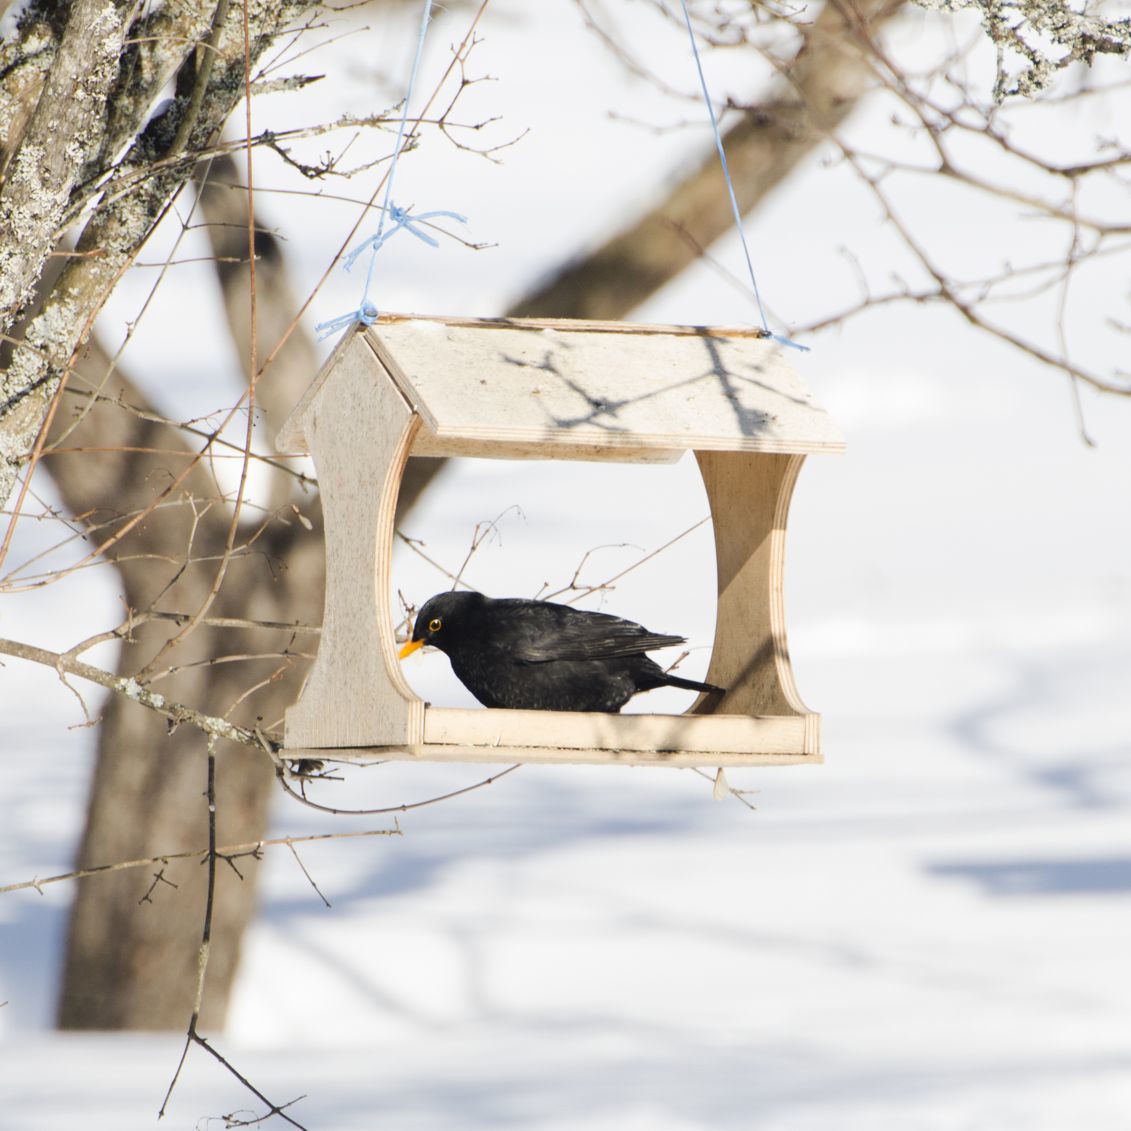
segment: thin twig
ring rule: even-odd
[[[324,287],[332,272],[356,237],[370,210],[374,207],[384,187],[388,174],[388,170],[380,180],[332,259],[289,325],[261,365],[261,370],[265,371],[271,364],[300,324],[302,318]],[[477,27],[490,0],[483,0],[473,16],[461,42],[454,50],[452,60],[434,87],[432,92],[405,135],[405,146],[409,145],[416,136],[421,124],[425,122],[429,111],[456,67],[461,53],[473,39]]]
[[[284,791],[302,804],[318,811],[336,815],[358,816],[363,815],[381,815],[406,812],[432,805],[475,791],[491,784],[521,767],[521,763],[511,766],[489,777],[471,785],[421,801],[371,809],[344,809],[322,805],[311,800],[292,788],[284,775],[280,774],[279,779]]]
[[[586,587],[575,596],[570,598],[567,603],[572,603],[601,590],[608,589],[616,582],[710,521],[709,514],[660,546],[644,555],[622,570],[616,573],[601,583]]]
[[[198,950],[197,977],[193,1008],[187,1028],[185,1044],[158,1114],[158,1118],[163,1118],[184,1066],[189,1048],[194,1044],[206,1051],[253,1094],[268,1107],[268,1112],[255,1122],[277,1115],[300,1131],[307,1130],[284,1110],[297,1100],[292,1100],[280,1105],[273,1102],[230,1062],[200,1035],[199,1026],[210,954],[215,902],[216,878],[216,865],[219,858],[216,841],[217,833],[216,766],[215,736],[210,734],[207,746],[207,788],[206,792],[208,812],[207,889],[200,946]],[[223,857],[235,868],[230,852]],[[252,853],[258,857],[259,851],[257,847]],[[245,35],[247,17],[245,5]]]
[[[173,860],[201,858],[207,855],[208,848],[161,854],[150,857],[84,868],[65,873],[0,886],[0,894],[33,888],[41,893],[43,887],[58,883],[88,878],[93,876],[163,864]],[[267,847],[286,846],[324,841],[404,835],[398,823],[393,828],[278,837],[218,848],[216,853],[225,857],[257,852]]]
[[[329,900],[320,889],[303,862],[292,842],[288,846],[300,869],[316,893],[328,909],[332,906]]]
[[[210,951],[216,875],[216,841],[215,746],[214,739],[210,738],[207,745],[207,785],[206,789],[209,845],[206,853],[207,867],[207,888],[201,941],[198,949],[197,966],[197,979],[192,1013],[189,1020],[184,1048],[158,1113],[158,1118],[163,1118],[185,1062],[188,1050],[195,1039],[202,1005],[206,973]]]
[[[249,294],[250,309],[248,386],[244,395],[247,403],[245,440],[243,449],[239,481],[223,553],[212,583],[199,608],[187,624],[162,644],[155,655],[138,673],[143,678],[154,672],[162,657],[194,630],[200,621],[208,612],[218,596],[232,559],[247,487],[253,440],[256,388],[259,377],[256,340],[257,308],[253,158],[251,129],[252,123],[250,14],[245,2],[242,13],[242,22],[245,71],[246,178],[247,189]],[[221,7],[226,9],[228,0],[221,0]]]

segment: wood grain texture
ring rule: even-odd
[[[700,696],[692,711],[758,715],[803,715],[809,713],[796,692],[787,646],[783,596],[785,539],[789,502],[804,456],[757,453],[704,453],[696,453],[711,509],[716,551],[718,598],[715,639],[706,681],[729,689],[722,701]]]
[[[402,676],[394,642],[389,594],[389,574],[396,496],[408,451],[419,420],[380,369],[363,336],[354,335],[341,345],[332,358],[332,381],[316,380],[313,397],[305,401],[302,423],[319,474],[326,534],[326,598],[318,655],[296,704],[286,712],[286,746],[332,747],[421,741],[424,708]]]
[[[840,451],[844,443],[834,422],[814,400],[784,356],[784,347],[751,331],[527,320],[454,320],[388,316],[369,328],[366,334],[379,358],[424,422],[416,450],[421,454],[462,454],[501,455],[518,445],[524,458],[592,458],[593,450],[604,450],[630,462],[649,449],[673,454],[689,450],[793,452]]]
[[[332,758],[347,760],[381,759],[484,763],[659,765],[673,767],[753,766],[758,765],[813,764],[821,762],[816,716],[768,717],[616,714],[439,708],[428,706],[425,711],[423,743],[333,750]],[[287,749],[287,758],[325,758],[328,751]]]
[[[691,752],[718,755],[720,751],[742,754],[806,755],[814,752],[807,749],[804,719],[793,717],[722,715],[612,714],[606,713],[428,708],[425,714],[424,742],[448,745],[463,743],[476,746],[541,747],[582,750],[588,748],[663,755]]]

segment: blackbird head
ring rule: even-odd
[[[439,594],[427,600],[418,613],[410,640],[402,648],[398,656],[403,659],[426,644],[447,651],[448,647],[465,637],[469,615],[483,604],[485,598],[477,592],[452,591]]]

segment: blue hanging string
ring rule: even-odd
[[[371,254],[361,301],[357,309],[317,325],[316,329],[322,339],[359,321],[369,326],[375,321],[379,313],[368,297],[374,274],[377,252],[397,231],[405,230],[432,247],[439,247],[438,241],[418,227],[418,223],[438,217],[448,217],[466,224],[467,218],[455,212],[440,210],[413,215],[393,204],[391,200],[396,171],[405,136],[410,104],[423,51],[428,26],[431,18],[432,0],[425,0],[421,18],[416,49],[403,102],[402,112],[386,185],[377,232],[352,250],[343,261],[343,268],[348,272],[367,248]],[[386,219],[392,220],[392,227],[385,231]]]
[[[439,241],[418,227],[417,223],[440,217],[447,217],[462,223],[468,222],[466,217],[453,211],[436,210],[414,215],[394,205],[388,209],[394,223],[388,231],[378,233],[364,241],[350,252],[343,261],[343,268],[347,271],[351,270],[359,256],[369,248],[372,253],[361,305],[356,309],[317,325],[320,338],[324,338],[359,321],[370,326],[376,319],[379,312],[367,299],[377,250],[398,231],[403,229],[432,247],[439,247]]]
[[[762,324],[764,335],[786,346],[807,352],[809,348],[770,331],[757,282],[737,200],[725,153],[720,131],[703,70],[686,0],[680,0],[702,91],[731,204],[736,226],[742,246]]]
[[[416,224],[438,217],[448,217],[463,223],[467,221],[466,217],[451,211],[438,210],[414,215],[394,205],[389,208],[389,213],[395,224],[388,232],[380,232],[366,240],[347,255],[343,263],[344,269],[350,270],[361,253],[368,247],[372,247],[374,252],[398,230],[403,228],[432,247],[439,247],[439,241],[420,229]]]

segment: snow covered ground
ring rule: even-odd
[[[292,1113],[310,1129],[686,1131],[1128,1131],[1131,1106],[1131,518],[1127,405],[1087,398],[1092,451],[1075,437],[1068,394],[1057,379],[967,335],[939,311],[892,308],[819,340],[798,365],[849,435],[846,457],[809,460],[794,499],[786,596],[800,694],[823,715],[827,765],[729,773],[757,808],[711,798],[711,783],[690,771],[530,766],[464,798],[402,816],[403,836],[308,846],[302,859],[333,906],[325,908],[288,853],[271,854],[222,1050],[275,1101],[304,1096]],[[408,528],[445,561],[461,559],[474,524],[518,504],[473,562],[471,578],[494,594],[534,592],[544,581],[565,582],[585,550],[615,541],[591,565],[609,573],[702,517],[704,500],[691,468],[536,468],[483,464],[453,471]],[[60,1035],[49,1030],[68,892],[63,885],[0,899],[0,1126],[6,1131],[150,1129],[180,1051],[176,1036]],[[65,870],[80,829],[92,738],[73,699],[48,672],[9,661],[0,673],[3,690],[0,882]],[[397,308],[496,312],[542,258],[551,263],[577,218],[592,216],[610,185],[557,179],[550,206],[575,193],[566,218],[506,211],[506,200],[532,200],[537,163],[521,148],[471,202],[451,183],[439,201],[412,185],[418,206],[459,207],[504,248],[449,271],[453,253],[408,247],[388,270]],[[850,192],[839,220],[822,207],[837,173],[792,184],[751,227],[776,306],[804,317],[808,293],[826,295],[836,227],[875,221]],[[710,538],[697,534],[624,580],[604,606],[692,639],[691,672],[711,639]],[[112,585],[95,573],[0,608],[3,634],[61,645],[114,616]],[[384,767],[351,771],[347,798],[358,806],[414,800],[477,779],[476,767]],[[201,1055],[192,1055],[164,1125],[213,1128],[209,1118],[254,1104],[234,1081]],[[693,272],[638,313],[651,321],[748,319],[708,273]],[[173,308],[152,313],[203,401],[218,394],[197,376],[202,348]],[[377,820],[335,820],[279,803],[275,830],[295,834],[380,827]],[[463,701],[440,657],[416,657],[412,678],[438,702]],[[396,584],[418,602],[444,585],[407,552],[398,559]],[[626,163],[601,167],[641,195],[653,173]],[[346,309],[356,296],[338,283],[317,318]],[[325,247],[298,240],[293,254],[312,267]],[[541,56],[546,88],[569,67]],[[564,37],[573,8],[547,5]],[[577,108],[549,125],[578,135]],[[659,692],[638,707],[666,709]]]

